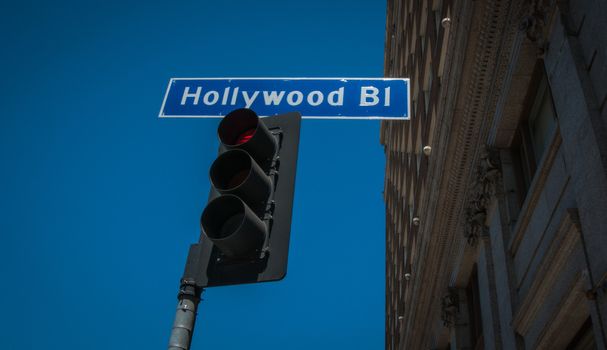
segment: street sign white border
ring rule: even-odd
[[[262,77],[258,78],[252,77],[225,77],[223,78],[215,77],[213,78],[170,78],[158,116],[158,118],[204,118],[208,119],[213,118],[224,118],[221,116],[194,115],[167,115],[163,114],[166,101],[172,83],[176,80],[341,80],[345,82],[349,80],[379,80],[384,81],[399,80],[407,82],[407,117],[382,117],[378,116],[364,117],[342,116],[334,116],[330,117],[324,116],[302,116],[303,119],[331,119],[336,120],[343,119],[352,120],[356,119],[363,120],[411,120],[411,101],[410,97],[411,93],[410,78],[340,78],[318,77],[295,78],[283,77]],[[267,116],[259,116],[263,118]]]

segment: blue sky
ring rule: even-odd
[[[274,76],[311,77],[382,77],[386,2],[366,0],[342,1],[310,0],[296,2],[274,1],[135,2],[41,1],[4,2],[0,7],[1,80],[0,89],[0,335],[4,349],[166,349],[176,303],[176,293],[189,245],[199,237],[198,221],[209,190],[208,169],[216,155],[217,143],[215,133],[218,120],[189,119],[169,120],[156,118],[170,77]],[[279,282],[207,289],[199,313],[192,349],[383,349],[384,339],[385,221],[382,197],[384,165],[378,121],[304,120],[302,129],[287,278]]]

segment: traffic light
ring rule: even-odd
[[[209,173],[212,188],[207,204],[200,217],[201,235],[199,243],[191,246],[183,279],[193,281],[199,287],[203,287],[278,280],[285,276],[287,261],[301,117],[299,113],[289,113],[260,119],[251,109],[235,109],[223,118],[218,127],[220,147],[218,156],[212,164]]]

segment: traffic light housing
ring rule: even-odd
[[[298,149],[301,118],[300,113],[289,113],[260,119],[252,110],[243,108],[231,112],[224,117],[218,127],[220,147],[218,156],[210,167],[211,189],[208,202],[200,217],[201,236],[199,243],[191,245],[183,279],[200,287],[204,287],[278,280],[282,279],[286,273]]]

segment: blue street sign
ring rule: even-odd
[[[160,112],[159,117],[163,118],[168,117],[215,118],[224,116],[232,110],[243,107],[253,109],[259,116],[270,116],[293,111],[301,113],[304,118],[329,119],[393,119],[408,120],[410,116],[410,96],[409,79],[395,78],[172,78],[169,83]]]

